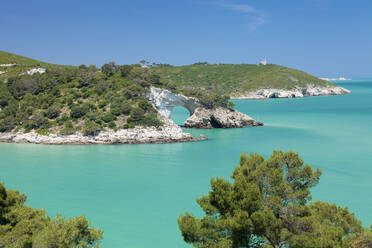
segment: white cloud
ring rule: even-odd
[[[248,25],[248,32],[252,33],[253,32],[258,28],[263,25],[267,22],[267,16],[266,12],[259,10],[248,4],[243,4],[231,3],[224,1],[217,1],[209,2],[211,1],[202,3],[207,4],[226,9],[232,11],[240,12],[241,13],[250,16],[251,21]]]
[[[224,7],[232,10],[244,13],[257,13],[258,11],[253,7],[249,5],[243,4],[223,4]]]

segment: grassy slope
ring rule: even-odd
[[[44,68],[64,67],[66,66],[61,65],[57,65],[44,62],[29,58],[0,50],[0,64],[17,64],[16,66],[8,67],[1,67],[0,65],[0,71],[7,72],[3,74],[0,74],[0,81],[2,81],[6,78],[11,76],[15,76],[20,74],[30,69],[35,68],[41,67]]]
[[[229,64],[207,65],[195,65],[180,66],[158,67],[153,69],[160,74],[164,81],[174,84],[177,88],[186,89],[200,89],[219,94],[230,94],[253,91],[258,89],[267,88],[290,89],[297,87],[302,87],[311,84],[322,86],[333,86],[333,84],[315,77],[311,75],[301,71],[277,65],[270,64],[265,66],[261,66],[250,64]]]
[[[27,65],[32,66],[32,65],[37,66],[48,65],[48,63],[47,63],[29,58],[14,54],[3,51],[0,50],[0,64],[12,64],[14,63],[23,65]]]

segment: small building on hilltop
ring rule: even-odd
[[[260,61],[259,65],[267,65],[267,60],[265,57],[264,60]]]

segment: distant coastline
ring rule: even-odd
[[[350,78],[340,77],[338,78],[319,78],[326,81],[344,81],[353,80]]]
[[[314,96],[336,95],[340,95],[351,94],[350,90],[338,86],[328,87],[309,85],[307,87],[303,88],[298,87],[293,89],[276,89],[274,88],[260,89],[256,91],[237,94],[232,94],[230,99],[241,100],[256,100],[261,99],[284,98],[298,98]]]

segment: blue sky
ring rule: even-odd
[[[52,1],[33,1],[2,1],[0,19],[0,49],[45,61],[61,64],[93,64],[100,65],[109,61],[115,61],[120,64],[135,63],[142,59],[153,62],[166,63],[177,65],[188,64],[200,61],[207,61],[211,63],[256,63],[265,56],[269,62],[296,68],[320,76],[372,77],[372,0],[366,0],[214,0],[187,0],[127,1],[80,1],[76,0]]]

